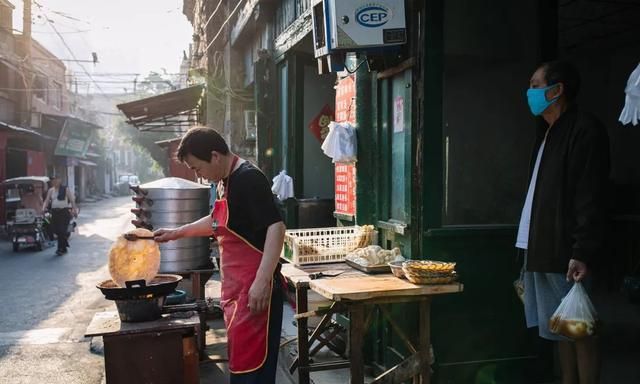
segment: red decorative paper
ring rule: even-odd
[[[329,105],[325,105],[322,109],[320,113],[312,120],[308,127],[310,131],[317,139],[321,144],[325,139],[329,131],[329,124],[334,118],[334,112]]]

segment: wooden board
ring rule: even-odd
[[[311,280],[309,283],[310,288],[325,297],[333,301],[350,300],[365,300],[388,297],[405,296],[433,295],[459,292],[463,291],[463,285],[458,283],[443,285],[416,285],[402,279],[400,279],[390,274],[374,275],[352,276],[340,278]]]
[[[118,335],[142,333],[155,331],[191,328],[200,326],[200,319],[197,313],[193,311],[193,315],[187,318],[179,318],[175,316],[165,315],[158,320],[142,322],[121,322],[117,311],[106,311],[104,312],[99,312],[95,314],[85,333],[85,337],[112,335]]]

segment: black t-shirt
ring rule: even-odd
[[[225,183],[228,187],[227,196],[229,211],[229,228],[245,239],[256,248],[263,251],[268,226],[283,220],[281,216],[267,178],[257,167],[247,161],[241,164],[229,177]]]

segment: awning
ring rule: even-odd
[[[103,127],[81,119],[68,115],[41,114],[43,118],[53,122],[53,124],[61,128],[66,125],[67,126],[72,126],[84,129],[102,129]]]
[[[197,85],[190,87],[143,99],[127,103],[116,105],[127,117],[127,122],[140,129],[140,131],[173,132],[181,131],[181,128],[191,126],[200,122],[203,104],[204,85]]]
[[[92,167],[97,167],[97,164],[91,161],[79,159],[78,162],[79,163],[83,165],[89,166]]]
[[[32,135],[38,136],[45,139],[50,140],[56,140],[58,139],[43,134],[34,130],[13,125],[0,121],[0,130],[11,131],[19,134]]]
[[[159,141],[156,141],[155,144],[156,144],[162,148],[168,148],[171,144],[176,142],[180,142],[182,139],[181,137],[177,137],[177,138]]]

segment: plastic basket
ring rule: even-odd
[[[351,226],[349,227],[339,227],[317,228],[293,230],[286,230],[283,252],[283,257],[296,265],[322,263],[343,262],[347,254],[357,248],[370,245],[376,241],[377,231],[368,231],[369,235],[367,239],[367,232],[361,226]]]

